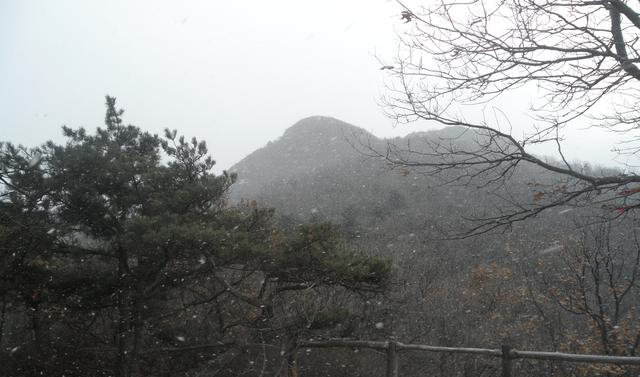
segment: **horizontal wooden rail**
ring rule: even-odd
[[[556,352],[532,351],[524,351],[511,349],[508,357],[514,359],[532,359],[558,361],[599,363],[627,365],[640,365],[640,357],[615,356],[586,354],[575,354]],[[415,350],[420,351],[446,353],[456,353],[473,354],[492,357],[503,357],[503,353],[501,349],[470,348],[434,346],[418,344],[405,344],[400,342],[396,342],[396,348],[398,352]],[[389,342],[385,341],[346,340],[336,339],[335,340],[315,341],[298,341],[299,347],[318,348],[336,348],[340,347],[355,348],[366,348],[382,350],[387,350]]]
[[[396,348],[400,351],[407,350],[412,350],[432,352],[449,353],[460,353],[481,355],[485,356],[502,357],[502,351],[497,349],[468,348],[449,347],[435,346],[424,345],[418,344],[408,344],[398,343]]]
[[[633,365],[640,365],[640,357],[613,356],[605,355],[581,354],[573,354],[556,352],[524,351],[512,350],[513,355],[512,358],[534,359],[543,360],[574,362],[601,363],[606,364]]]
[[[359,348],[382,349],[387,349],[389,343],[385,341],[376,341],[354,340],[328,340],[324,341],[298,341],[298,347],[321,348],[337,348],[341,347],[352,348]]]
[[[418,344],[406,344],[399,342],[395,342],[397,351],[408,351],[412,350],[421,351],[447,353],[457,353],[474,354],[486,356],[501,357],[503,351],[496,349],[468,348],[434,346]],[[298,344],[301,347],[316,348],[337,348],[341,347],[350,348],[365,348],[383,350],[387,349],[390,342],[386,341],[347,340],[335,339],[322,341],[299,341]]]
[[[490,357],[497,357],[502,359],[502,377],[512,377],[512,360],[521,359],[532,359],[554,361],[602,364],[631,365],[640,365],[640,357],[615,356],[586,354],[575,354],[556,352],[530,351],[520,351],[505,345],[500,349],[468,348],[434,346],[418,344],[406,344],[394,341],[378,341],[332,339],[321,341],[299,341],[297,346],[311,348],[335,348],[339,347],[354,348],[366,348],[387,351],[387,377],[398,377],[398,364],[397,353],[404,351],[420,351],[444,353],[455,353],[472,354]]]

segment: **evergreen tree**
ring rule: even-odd
[[[294,352],[296,335],[317,329],[316,314],[333,310],[329,306],[315,307],[309,297],[323,296],[327,306],[337,290],[379,293],[386,283],[389,272],[388,263],[351,254],[340,245],[328,223],[303,226],[295,236],[275,230],[270,220],[273,210],[252,207],[229,207],[224,197],[236,176],[212,174],[214,164],[203,141],[186,139],[167,129],[163,139],[122,122],[123,111],[116,108],[115,98],[107,97],[105,127],[90,135],[85,129],[62,128],[68,143],[61,145],[50,142],[33,149],[3,143],[0,148],[0,259],[2,305],[8,314],[2,316],[2,348],[11,350],[2,354],[10,375],[35,375],[43,372],[70,375],[114,375],[122,377],[178,372],[175,368],[198,368],[203,360],[220,364],[225,360],[211,357],[211,352],[233,355],[257,336],[263,341],[278,342],[289,358]],[[311,312],[298,311],[293,315],[282,315],[283,309],[302,301]],[[33,334],[33,342],[24,342],[29,331]],[[20,325],[27,316],[29,326]]]

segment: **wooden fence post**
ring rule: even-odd
[[[502,353],[502,372],[501,377],[513,377],[512,364],[513,357],[512,356],[512,347],[508,345],[502,345],[501,349]]]
[[[387,342],[387,364],[386,377],[398,377],[398,363],[397,346],[396,348],[397,343],[391,340]]]

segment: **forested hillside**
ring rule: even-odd
[[[432,144],[463,143],[476,137],[457,127],[383,141],[361,129],[332,118],[312,117],[297,122],[280,138],[242,160],[231,170],[239,173],[239,182],[231,191],[231,200],[263,208],[277,208],[276,221],[285,228],[309,221],[332,221],[337,224],[348,246],[368,255],[392,258],[393,283],[385,298],[372,304],[385,327],[373,333],[376,339],[396,338],[402,341],[451,346],[495,347],[506,343],[522,349],[633,355],[636,349],[638,291],[635,283],[640,249],[634,241],[633,220],[629,218],[613,220],[615,232],[601,217],[611,215],[612,209],[605,206],[560,206],[523,222],[516,222],[506,231],[494,231],[471,237],[459,237],[460,231],[499,211],[507,198],[515,202],[537,201],[549,188],[562,184],[562,180],[547,171],[524,164],[514,171],[507,183],[499,180],[483,186],[471,184],[464,180],[448,181],[456,172],[433,175],[415,168],[394,166],[389,163],[389,152],[404,153],[409,149],[428,157]],[[424,356],[405,364],[407,375],[434,374],[490,375],[496,366],[492,360]],[[527,365],[529,375],[540,373],[596,373],[595,367],[562,372],[563,365],[541,364]],[[597,173],[597,169],[584,164],[583,169]]]
[[[231,171],[216,176],[206,144],[168,129],[162,138],[125,123],[113,97],[108,97],[105,125],[94,132],[63,127],[66,144],[47,143],[33,148],[1,143],[0,259],[0,358],[3,376],[196,376],[209,375],[224,376],[374,376],[384,374],[384,360],[373,351],[299,348],[300,341],[334,338],[388,340],[446,346],[497,347],[502,344],[524,349],[635,356],[640,341],[637,279],[640,255],[632,216],[609,216],[620,212],[608,205],[558,206],[503,230],[486,231],[473,235],[460,231],[499,213],[506,199],[536,202],[564,184],[550,172],[524,164],[512,172],[507,182],[485,172],[486,185],[474,185],[448,170],[435,176],[417,167],[397,166],[392,159],[414,153],[429,160],[435,145],[457,146],[478,141],[479,136],[454,127],[385,141],[331,117],[313,117],[300,120],[280,137],[238,163]],[[404,353],[402,375],[494,375],[500,365],[487,358]],[[587,376],[596,374],[623,375],[630,369],[592,365],[579,368],[563,364],[518,362],[519,375]],[[612,171],[582,166],[593,174]]]
[[[0,377],[535,377],[640,377],[640,0],[428,0],[62,1],[1,0],[0,131]],[[115,91],[132,109],[126,114],[105,91]]]

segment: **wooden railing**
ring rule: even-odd
[[[554,361],[602,364],[629,365],[640,365],[640,357],[611,356],[605,355],[573,354],[557,352],[525,351],[517,350],[505,344],[499,349],[446,347],[415,344],[406,344],[392,340],[386,341],[344,340],[328,340],[324,341],[299,341],[297,346],[308,348],[335,348],[339,347],[376,349],[386,351],[386,377],[398,377],[399,361],[397,353],[410,350],[443,353],[453,353],[472,354],[481,356],[501,358],[501,377],[513,377],[513,361],[519,359],[530,359]]]

